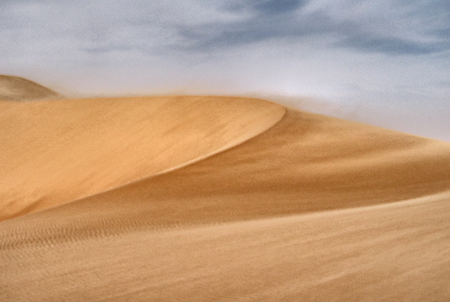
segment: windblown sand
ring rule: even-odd
[[[223,97],[143,97],[133,98],[66,100],[17,103],[0,101],[0,126],[5,130],[0,135],[0,218],[0,301],[450,301],[450,144],[323,116],[287,109],[277,104],[255,99]]]

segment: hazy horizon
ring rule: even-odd
[[[166,94],[214,94],[251,95],[275,99],[298,108],[354,120],[433,138],[450,141],[450,112],[449,108],[450,80],[450,4],[437,1],[382,0],[377,2],[344,0],[278,1],[169,1],[149,3],[145,1],[98,1],[40,1],[3,1],[0,5],[0,32],[3,42],[0,46],[0,73],[25,77],[69,95]],[[300,101],[304,97],[315,98],[318,102],[310,103]]]

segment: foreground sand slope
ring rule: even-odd
[[[38,84],[34,82],[20,77],[4,75],[0,75],[0,100],[18,101],[25,100],[48,99],[56,98],[61,97],[58,93],[48,88]]]
[[[170,172],[146,178],[112,190],[0,223],[0,296],[3,300],[66,301],[149,301],[212,301],[449,301],[450,292],[443,282],[450,273],[450,150],[449,144],[313,114],[290,110],[275,126],[235,147]],[[175,155],[180,156],[185,151],[181,147]]]
[[[11,102],[0,102],[6,110],[0,111],[0,127],[5,130],[0,133],[0,180],[0,220],[32,212],[107,190],[141,178],[179,166],[234,146],[268,129],[282,118],[286,110],[278,105],[253,99],[201,97],[144,97],[138,98],[58,100],[21,103],[11,107]]]
[[[107,229],[96,229],[96,236],[81,239],[68,232],[64,241],[41,240],[37,237],[18,240],[2,240],[0,244],[0,298],[5,301],[257,301],[390,301],[419,302],[426,301],[447,302],[450,297],[448,278],[450,271],[450,193],[390,205],[358,208],[279,218],[238,222],[214,226],[203,226],[170,230],[130,229],[121,234],[106,237]],[[12,229],[0,229],[2,237]],[[17,233],[12,232],[9,236],[14,237]]]

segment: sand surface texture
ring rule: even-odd
[[[1,150],[9,169],[2,169],[3,204],[11,209],[11,200],[20,205],[5,215],[0,225],[0,300],[11,301],[395,301],[450,301],[450,144],[332,118],[291,110],[260,100],[236,98],[169,97],[157,98],[79,100],[33,103],[20,107],[5,105],[0,113],[0,120],[12,134],[0,138],[5,141],[17,136],[17,142]],[[28,214],[27,205],[36,204],[36,198],[24,198],[23,191],[41,191],[43,196],[58,196],[58,202],[44,202],[43,210]],[[51,135],[62,141],[42,151],[27,147],[37,137],[49,143]],[[28,126],[20,116],[32,116],[37,111],[34,127]],[[103,162],[111,151],[111,161]]]

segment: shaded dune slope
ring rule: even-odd
[[[0,75],[0,100],[11,101],[31,100],[44,99],[52,99],[62,97],[58,93],[48,88],[38,84],[34,82],[20,77],[4,75]]]
[[[95,236],[95,230],[101,229],[112,234],[131,228],[140,227],[163,228],[172,226],[215,223],[298,214],[309,212],[345,208],[392,202],[433,194],[450,190],[450,144],[318,115],[290,110],[280,122],[262,134],[234,148],[169,173],[148,178],[31,216],[23,222],[29,226],[33,222],[46,228],[47,220],[56,224],[46,233],[55,240],[64,240],[68,230],[75,236],[86,237]],[[57,219],[71,215],[73,220]],[[25,232],[32,232],[33,226]]]
[[[9,130],[0,133],[0,180],[0,220],[40,210],[120,186],[132,181],[175,168],[236,145],[268,129],[280,120],[285,113],[285,109],[278,105],[253,99],[218,97],[145,97],[136,98],[63,100],[20,103],[14,106],[9,103],[3,106],[8,110],[0,111],[0,128]]]

